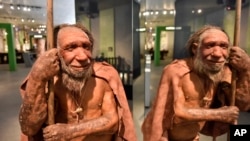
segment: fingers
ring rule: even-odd
[[[59,139],[56,132],[52,130],[48,127],[46,128],[44,128],[43,131],[43,136],[45,141],[55,141]]]
[[[233,125],[237,125],[238,124],[238,120],[234,120]]]
[[[42,59],[42,62],[43,60],[45,64],[43,64],[48,66],[44,68],[48,69],[47,68],[47,67],[52,68],[54,70],[59,70],[59,61],[58,50],[56,48],[52,48],[54,49],[51,49],[46,52],[45,53]]]
[[[243,50],[242,50],[238,47],[232,47],[230,50],[229,58],[232,59],[242,58],[241,57],[241,53],[242,55]]]
[[[245,57],[244,56],[245,53],[246,55],[245,51],[238,47],[232,47],[230,50],[229,58],[229,62],[233,67],[237,69],[238,68],[240,68],[243,62],[242,62]]]
[[[223,116],[225,119],[223,120],[231,124],[237,124],[237,122],[239,115],[239,111],[238,107],[234,106],[225,106],[221,108],[225,113],[224,112]]]
[[[239,47],[233,47],[230,49],[230,52],[229,56],[231,57],[235,56],[239,58],[240,58],[245,54],[247,53],[242,49]]]
[[[51,140],[52,140],[52,136],[53,138],[52,134],[50,134],[49,130],[46,130],[46,127],[43,131],[43,136],[46,141]]]
[[[250,69],[249,65],[250,61],[250,58],[248,54],[242,49],[238,47],[233,47],[230,52],[229,57],[229,62],[233,68],[240,72],[245,71]]]
[[[238,107],[234,106],[232,106],[232,116],[233,120],[232,118],[232,124],[235,125],[237,124],[237,122],[239,115],[239,111]]]

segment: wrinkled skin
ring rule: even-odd
[[[194,67],[196,71],[190,73],[184,76],[180,81],[179,86],[182,90],[177,90],[174,95],[176,95],[174,104],[175,114],[173,129],[169,130],[169,135],[171,139],[178,140],[188,140],[195,139],[197,134],[203,127],[206,121],[218,121],[232,124],[236,124],[239,114],[239,109],[235,106],[225,106],[220,108],[214,109],[208,109],[211,105],[213,96],[216,92],[217,86],[219,81],[226,78],[226,68],[224,68],[229,53],[228,49],[229,45],[227,36],[222,32],[218,30],[214,29],[210,29],[205,32],[201,35],[201,43],[197,44],[193,47],[194,59]]]
[[[220,131],[209,128],[210,132],[209,135],[215,137],[220,134],[228,131],[228,125],[237,123],[240,110],[248,110],[245,106],[249,105],[250,101],[248,98],[250,93],[247,91],[250,78],[249,75],[247,76],[249,70],[248,66],[249,58],[247,54],[238,47],[230,48],[229,39],[223,30],[217,28],[211,27],[205,30],[201,33],[191,37],[190,46],[191,57],[177,60],[164,68],[155,101],[142,126],[142,130],[144,135],[144,141],[166,141],[177,140],[198,141],[199,139],[198,133],[202,130],[206,122],[217,122],[226,127]],[[237,82],[236,105],[226,105],[231,97],[230,88],[231,78],[232,73],[228,65],[228,61],[230,63],[231,67],[236,69],[238,73],[244,73],[245,77],[241,74],[238,77]],[[222,103],[217,107],[211,107],[217,95],[219,95]],[[223,93],[219,94],[217,93],[218,89],[223,89]],[[223,87],[218,87],[221,82],[227,85]],[[240,99],[241,95],[245,98]],[[194,39],[192,43],[192,38]]]
[[[117,105],[113,91],[106,80],[90,75],[86,77],[86,81],[82,78],[87,74],[83,73],[91,68],[91,57],[92,44],[89,39],[88,35],[79,28],[75,27],[63,27],[58,34],[58,47],[50,50],[41,55],[34,64],[30,72],[28,80],[21,86],[23,90],[23,103],[20,110],[19,117],[22,133],[28,136],[34,136],[42,130],[43,137],[37,137],[46,141],[70,140],[85,141],[98,141],[101,137],[103,141],[111,141],[118,129],[118,116]],[[47,111],[48,103],[47,105],[46,85],[48,80],[53,78],[55,78],[54,90],[56,101],[55,124],[51,125],[46,125],[46,120],[48,115]],[[78,86],[76,90],[70,90],[66,85]],[[74,111],[81,106],[82,110],[77,113]],[[62,72],[71,76],[63,77]]]
[[[69,126],[66,125],[68,124],[62,124],[58,123],[54,125],[52,125],[50,126],[45,128],[44,130],[43,128],[43,135],[45,139],[45,140],[49,141],[52,140],[50,141],[57,140],[69,140],[71,136],[69,132],[67,131],[70,131]],[[53,131],[52,133],[50,132]]]
[[[23,103],[21,106],[19,117],[19,123],[20,121],[22,131],[29,134],[33,135],[39,131],[39,129],[43,124],[46,120],[47,116],[47,98],[46,91],[45,87],[48,80],[49,80],[59,73],[60,68],[59,65],[59,60],[58,53],[57,49],[51,49],[45,53],[40,56],[33,65],[29,75],[30,76],[29,83],[26,84],[27,90],[23,96]],[[29,128],[30,125],[33,128]]]
[[[235,105],[242,111],[249,111],[250,109],[250,64],[250,58],[248,54],[242,49],[238,47],[232,47],[230,52],[229,61],[230,64],[234,70],[236,70],[236,86]]]
[[[229,63],[233,66],[232,67],[235,69],[239,72],[243,72],[242,73],[249,71],[250,67],[249,62],[250,64],[250,58],[248,54],[242,49],[239,47],[237,47],[235,46],[230,49]]]
[[[60,70],[58,52],[56,48],[50,50],[44,54],[41,55],[36,61],[34,65],[34,67],[32,67],[31,76],[35,76],[37,80],[44,81],[46,81],[45,82],[49,80],[59,73]]]

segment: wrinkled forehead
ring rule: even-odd
[[[59,41],[62,37],[64,39],[66,37],[71,37],[69,36],[74,37],[84,37],[89,39],[88,35],[81,29],[77,27],[72,27],[68,26],[70,27],[64,27],[59,30],[58,35],[58,39]]]
[[[217,29],[210,29],[201,34],[200,39],[200,41],[204,42],[209,41],[217,41],[229,43],[229,39],[227,35],[222,31]]]

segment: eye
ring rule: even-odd
[[[222,48],[226,49],[230,46],[226,43],[221,43],[220,46]]]
[[[67,46],[65,46],[67,47],[63,50],[72,51],[76,48],[77,48],[77,44],[70,44]]]
[[[207,43],[203,45],[207,48],[211,48],[215,46],[217,44],[213,43]]]
[[[87,50],[91,50],[91,44],[87,43],[83,43],[82,46],[83,48]]]

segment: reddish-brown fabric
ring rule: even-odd
[[[191,61],[188,58],[183,60],[176,60],[164,68],[161,78],[160,83],[156,97],[152,107],[146,117],[142,126],[143,138],[144,141],[169,141],[168,130],[171,130],[174,114],[174,92],[176,87],[173,87],[174,84],[179,84],[179,82],[183,76],[192,71]],[[229,130],[229,124],[218,122],[208,122],[202,131],[206,135],[215,137],[221,135],[225,133]],[[218,108],[224,106],[228,103],[228,99],[226,96],[227,94],[219,92],[221,94],[217,96],[223,96],[223,98],[221,97],[216,98],[215,104],[217,104],[217,107],[210,107],[213,108]],[[228,77],[222,79],[227,81]],[[227,72],[229,75],[229,79],[231,73]],[[227,70],[231,71],[228,68]]]
[[[110,85],[118,102],[118,108],[119,120],[119,130],[116,138],[115,141],[137,141],[137,139],[134,125],[131,112],[128,103],[124,89],[122,83],[116,70],[110,65],[104,62],[100,63],[95,62],[94,67],[94,75],[101,78],[105,79]],[[37,140],[33,138],[35,137],[27,137],[26,135],[22,134],[21,135],[21,141],[32,141]],[[28,76],[21,86],[20,90],[21,96],[25,95],[25,84],[28,80]]]
[[[164,68],[158,89],[157,96],[156,94],[155,100],[152,107],[146,117],[144,121],[142,126],[143,138],[144,141],[164,141],[168,139],[168,135],[167,130],[171,128],[172,120],[170,119],[172,119],[174,115],[173,102],[174,94],[173,96],[173,91],[175,91],[173,87],[171,87],[174,82],[172,81],[179,81],[182,76],[191,71],[190,70],[188,66],[188,65],[186,60],[177,60],[175,61]],[[173,78],[175,77],[179,78],[179,79]]]
[[[95,73],[96,76],[101,77],[102,77],[108,81],[120,105],[118,108],[119,116],[121,120],[119,128],[119,131],[118,136],[127,141],[137,141],[136,133],[132,117],[129,107],[124,88],[117,72],[113,67],[104,62],[102,63],[96,63],[94,67]]]

